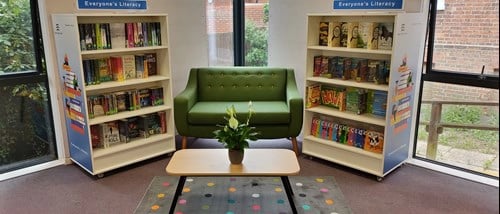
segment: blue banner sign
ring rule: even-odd
[[[333,3],[333,9],[336,10],[402,10],[403,8],[403,0],[334,0]]]
[[[118,9],[131,10],[146,10],[147,8],[147,1],[145,0],[77,0],[78,2],[78,9],[108,9],[115,10],[113,9],[120,10]]]

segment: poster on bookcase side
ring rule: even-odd
[[[70,154],[71,158],[78,162],[82,166],[91,172],[92,168],[89,133],[86,118],[86,106],[84,102],[83,81],[81,78],[81,61],[79,53],[78,30],[77,22],[75,17],[71,15],[55,15],[53,18],[53,27],[56,46],[57,60],[57,64],[59,71],[60,82],[63,93],[64,111],[68,140]]]
[[[411,134],[412,112],[416,110],[413,104],[416,96],[415,89],[415,81],[419,72],[421,72],[424,43],[425,35],[421,32],[425,32],[425,20],[422,15],[406,15],[398,15],[398,19],[394,27],[394,35],[393,53],[390,76],[390,86],[388,96],[388,100],[387,113],[389,120],[387,127],[386,144],[384,148],[384,174],[408,159],[409,153],[409,147]]]

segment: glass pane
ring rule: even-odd
[[[246,0],[245,3],[245,66],[267,66],[268,60],[268,31],[269,9],[269,0]]]
[[[458,0],[454,1],[446,1],[444,7],[438,8],[436,19],[436,29],[433,59],[433,69],[472,73],[480,73],[484,65],[484,74],[494,75],[498,76],[499,60],[499,15],[498,0],[473,1],[467,0]]]
[[[36,64],[33,43],[32,20],[31,22],[30,0],[19,0],[17,1],[0,1],[0,75],[31,71],[35,70]]]
[[[420,121],[418,129],[418,135],[417,146],[415,154],[416,157],[432,160],[449,165],[492,176],[498,177],[499,168],[499,93],[498,89],[490,89],[430,82],[424,82],[421,107],[420,112]]]
[[[32,83],[28,84],[15,84],[12,86],[4,86],[0,87],[0,107],[0,116],[0,155],[0,174],[11,171],[57,159],[56,145],[53,133],[52,118],[48,104],[47,91],[47,85],[44,83]]]
[[[206,7],[206,18],[208,39],[209,65],[212,66],[230,66],[234,65],[233,26],[233,7],[232,0],[207,0]]]

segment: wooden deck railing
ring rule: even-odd
[[[426,158],[436,160],[437,149],[439,133],[440,135],[443,131],[443,128],[451,128],[472,129],[483,130],[498,131],[500,126],[469,124],[465,124],[445,123],[441,122],[442,106],[445,105],[459,105],[482,106],[499,106],[499,102],[489,102],[467,101],[451,101],[425,100],[420,103],[425,104],[431,104],[431,108],[430,121],[422,121],[418,124],[426,126],[426,131],[428,132],[427,147],[426,154]]]

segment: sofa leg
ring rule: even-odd
[[[182,136],[182,142],[181,140],[182,145],[182,149],[186,149],[187,147],[187,137],[186,136]]]
[[[292,144],[293,148],[293,150],[296,154],[298,157],[298,154],[299,156],[298,145],[296,137],[291,137]]]

